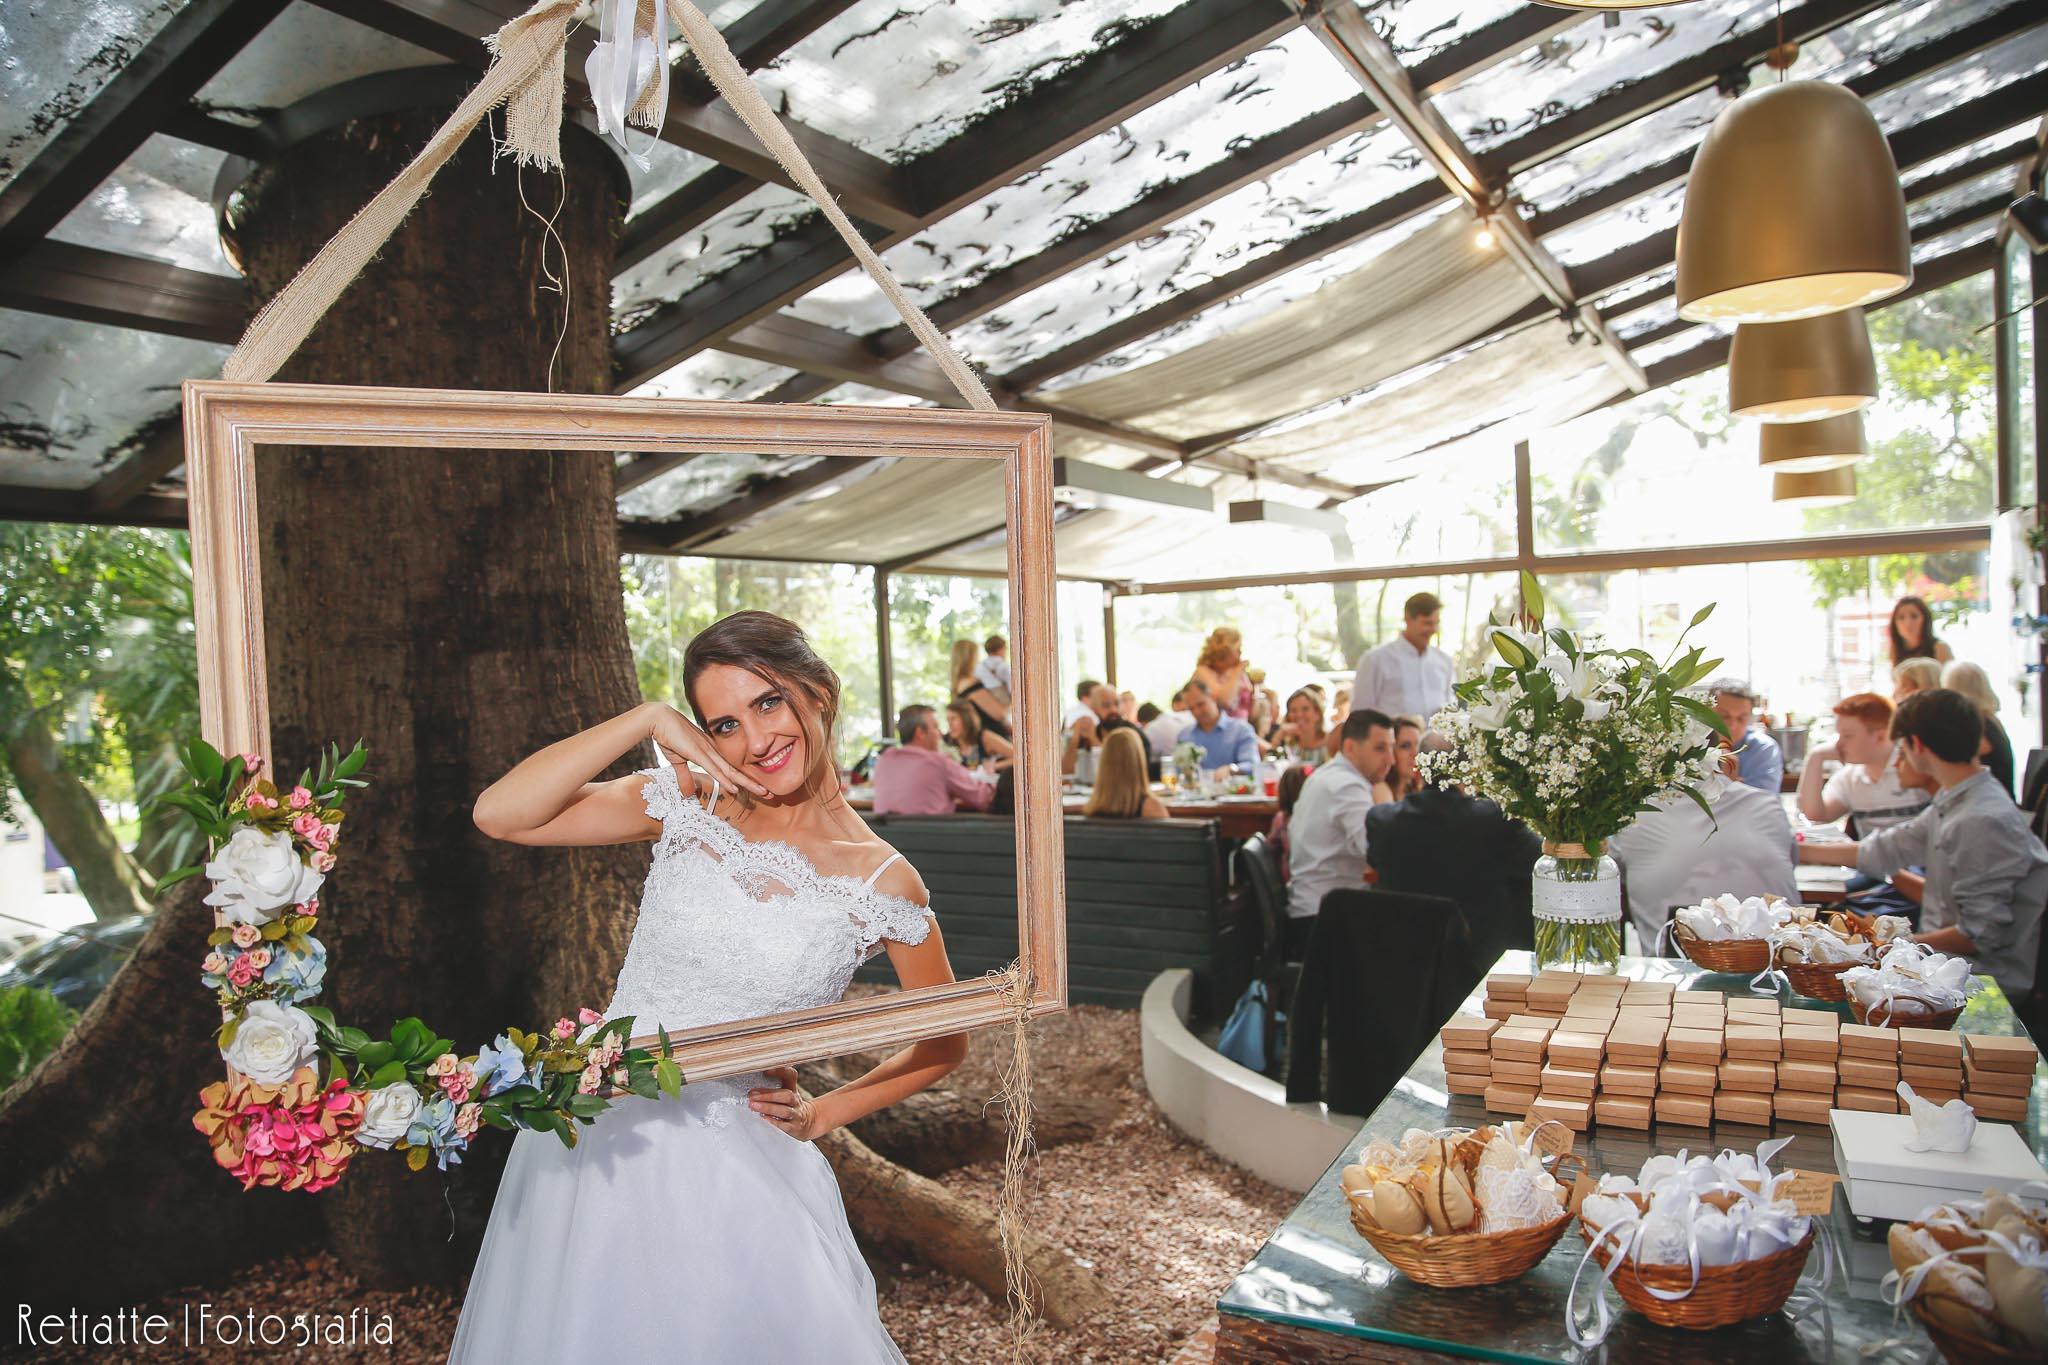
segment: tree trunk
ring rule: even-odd
[[[73,869],[79,891],[96,919],[102,923],[134,915],[148,909],[147,889],[137,866],[107,822],[89,788],[63,764],[60,746],[41,717],[5,674],[0,674],[0,685],[10,694],[0,709],[0,717],[13,713],[6,730],[5,755],[7,770],[50,841]]]
[[[274,758],[287,779],[325,743],[367,740],[372,787],[356,796],[320,927],[334,960],[321,1003],[373,1032],[414,1013],[470,1050],[510,1023],[531,1027],[584,1003],[599,1006],[621,960],[648,854],[643,847],[529,850],[484,839],[469,820],[477,792],[534,749],[629,707],[637,697],[619,590],[611,456],[601,453],[321,450],[266,451],[256,463]],[[190,1122],[199,1086],[219,1076],[208,996],[196,979],[207,914],[183,891],[180,914],[166,914],[63,1048],[0,1103],[0,1263],[32,1273],[53,1302],[135,1297],[276,1252],[277,1238],[250,1235],[274,1207],[298,1229],[318,1228],[350,1271],[371,1285],[456,1284],[471,1264],[508,1143],[488,1135],[452,1176],[411,1174],[387,1154],[363,1152],[341,1184],[316,1196],[243,1194],[212,1166]],[[279,380],[478,389],[547,389],[559,337],[553,388],[591,393],[609,387],[608,275],[623,211],[615,162],[590,137],[568,128],[567,195],[552,240],[519,201],[520,175],[508,161],[493,169],[487,131],[474,135],[381,253],[323,320]],[[423,145],[444,115],[420,111],[359,120],[297,146],[243,187],[236,251],[260,298],[274,292]],[[526,171],[528,201],[551,209],[561,182]],[[568,299],[543,287],[567,262]]]

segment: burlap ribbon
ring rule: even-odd
[[[1598,843],[1592,845],[1590,851],[1587,845],[1575,843],[1557,843],[1546,840],[1541,845],[1541,852],[1546,856],[1567,860],[1589,861],[1601,856],[1602,845]]]
[[[487,73],[410,164],[352,218],[257,316],[223,367],[224,379],[255,382],[270,380],[401,223],[437,172],[481,121],[502,103],[507,111],[503,149],[524,165],[559,167],[565,54],[569,31],[582,12],[576,0],[538,0],[529,10],[506,24],[486,42],[494,57]],[[970,407],[991,412],[998,407],[978,375],[909,296],[836,201],[707,17],[691,0],[666,0],[667,11],[717,88],[754,135],[821,211]],[[634,105],[631,121],[645,125],[659,121],[645,94]],[[637,30],[652,28],[653,0],[639,6]]]

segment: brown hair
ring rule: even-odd
[[[841,682],[835,671],[818,655],[800,626],[768,611],[749,610],[726,616],[692,637],[684,653],[683,688],[699,726],[705,721],[694,695],[694,684],[706,668],[717,665],[734,667],[759,676],[805,704],[796,708],[811,753],[805,780],[811,798],[822,801],[838,790],[833,771],[833,740],[840,706]],[[742,790],[731,793],[744,809],[752,806],[752,794]]]
[[[1837,718],[1853,718],[1880,734],[1886,734],[1894,711],[1893,701],[1879,694],[1864,692],[1846,696],[1831,709]]]
[[[1219,626],[1211,631],[1205,641],[1199,656],[1199,664],[1216,670],[1227,655],[1236,655],[1239,663],[1243,664],[1242,635],[1235,627]]]
[[[1132,818],[1141,815],[1149,789],[1145,752],[1135,730],[1122,726],[1111,730],[1104,737],[1093,788],[1082,813],[1086,816]]]
[[[1442,611],[1442,602],[1435,594],[1425,591],[1412,594],[1404,603],[1403,610],[1404,620]]]
[[[956,700],[949,703],[946,709],[950,713],[960,717],[967,740],[971,743],[978,744],[983,734],[983,718],[979,709],[969,700]]]
[[[1895,667],[1904,661],[1913,657],[1935,658],[1938,641],[1933,614],[1925,599],[1916,595],[1905,595],[1896,601],[1887,620],[1891,661]],[[1921,639],[1917,645],[1908,647],[1898,625],[1898,617],[1901,609],[1908,606],[1916,608],[1921,616]]]
[[[1937,688],[1913,693],[1899,703],[1890,725],[1890,737],[1895,740],[1917,738],[1940,759],[1950,763],[1966,763],[1978,758],[1984,733],[1984,716],[1978,705],[1962,693],[1951,689]]]
[[[950,684],[955,693],[961,690],[963,681],[971,681],[978,661],[979,653],[977,646],[970,640],[958,640],[951,646],[950,661]]]

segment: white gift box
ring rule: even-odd
[[[1907,1145],[1917,1133],[1911,1116],[1834,1109],[1829,1115],[1836,1164],[1853,1213],[1860,1217],[1911,1220],[1931,1206],[1959,1198],[1978,1198],[1988,1189],[2010,1190],[2028,1181],[2048,1179],[2048,1174],[2013,1125],[1979,1122],[1970,1147],[1963,1152],[1913,1151]]]

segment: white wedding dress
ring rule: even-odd
[[[678,1099],[623,1098],[580,1133],[574,1150],[551,1134],[522,1130],[514,1140],[451,1349],[451,1360],[487,1365],[557,1362],[585,1356],[625,1362],[804,1362],[808,1365],[904,1361],[879,1319],[874,1281],[850,1233],[834,1174],[814,1145],[791,1138],[748,1107],[747,1090],[770,1082],[760,1073],[684,1085]],[[789,843],[748,840],[698,800],[683,795],[672,767],[652,769],[644,790],[648,812],[662,822],[633,935],[606,1018],[634,1015],[637,1036],[837,1002],[858,965],[886,939],[920,943],[931,927],[925,908],[874,889],[875,877],[826,876]]]

